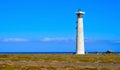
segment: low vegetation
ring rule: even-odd
[[[119,68],[120,62],[120,55],[118,54],[102,54],[98,55],[94,54],[81,55],[65,54],[1,54],[0,57],[0,70],[120,70],[120,66]],[[106,66],[89,66],[89,63],[96,64],[116,64],[118,65],[117,69],[116,67],[113,68],[109,67],[109,65],[105,67]],[[82,64],[82,66],[78,65],[74,66],[75,63],[86,63],[84,67]],[[66,67],[64,64],[64,63],[66,63]],[[45,63],[47,64],[42,64]],[[73,62],[73,67],[72,65]],[[58,64],[62,64],[60,65]],[[62,65],[63,64],[63,67]]]
[[[31,61],[29,60],[34,61],[42,61],[51,62],[55,61],[60,62],[64,61],[71,62],[88,62],[93,63],[97,62],[102,63],[119,63],[120,65],[120,55],[118,54],[112,54],[98,55],[93,54],[95,55],[86,54],[88,55],[79,55],[65,54],[7,54],[9,55],[5,54],[1,54],[0,57],[0,61],[4,61],[8,60],[15,61],[21,61],[19,60],[23,61],[21,60],[27,61]]]

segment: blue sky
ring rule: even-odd
[[[57,48],[56,49],[48,50],[49,51],[54,51],[60,47],[64,46],[63,48],[67,49],[66,50],[62,49],[60,50],[67,51],[75,51],[75,42],[76,30],[75,32],[76,24],[76,16],[75,12],[80,8],[87,13],[84,16],[84,33],[86,41],[85,42],[86,47],[92,47],[91,49],[86,48],[87,51],[99,51],[98,49],[98,48],[102,49],[100,51],[104,51],[108,49],[115,51],[119,51],[120,47],[120,40],[120,31],[119,33],[120,27],[120,20],[120,5],[120,1],[118,0],[72,0],[68,1],[64,0],[1,0],[0,3],[0,35],[1,49],[0,51],[22,51],[22,50],[23,48],[27,50],[23,50],[24,51],[38,51],[36,50],[31,50],[34,48],[32,44],[30,46],[31,42],[34,43],[39,41],[42,44],[33,44],[39,49],[44,49],[39,51],[47,51],[46,45],[48,42],[46,44],[46,39],[53,42],[49,43],[49,47],[53,48]],[[24,45],[25,42],[29,42],[30,43],[25,44]],[[68,45],[69,46],[71,47],[67,50]],[[61,45],[61,41],[65,43],[64,44],[62,43]],[[45,46],[43,47],[38,47],[40,46]],[[21,42],[24,42],[24,43],[21,44]],[[45,44],[43,44],[43,40],[44,42]],[[6,43],[6,42],[10,44],[6,44]],[[67,39],[67,44],[66,42]],[[17,43],[20,42],[19,44]],[[100,47],[103,46],[105,47]],[[27,48],[30,47],[29,49]]]

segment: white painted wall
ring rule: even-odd
[[[83,23],[83,16],[82,18],[83,13],[79,12],[78,11],[77,16],[79,14],[77,21],[77,35],[76,39],[77,37],[76,41],[77,39],[76,48],[76,54],[85,54],[84,49],[84,36]]]

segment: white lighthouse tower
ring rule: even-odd
[[[83,25],[83,14],[84,16],[85,12],[83,12],[80,10],[76,12],[77,16],[77,23],[76,34],[77,32],[76,37],[76,54],[85,54],[84,47],[84,32],[83,28],[84,30]]]

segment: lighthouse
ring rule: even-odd
[[[77,17],[77,22],[76,35],[76,54],[85,54],[84,45],[84,33],[83,20],[83,15],[86,13],[80,10],[79,9],[76,13]]]

